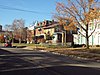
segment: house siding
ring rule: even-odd
[[[100,45],[100,20],[94,20],[89,23],[90,24],[89,27],[89,31],[88,29],[89,34],[89,36],[95,27],[96,24],[97,26],[97,27],[95,31],[89,38],[89,45],[93,45],[91,46],[96,45]],[[79,33],[76,35],[75,33],[74,38],[74,43],[77,44],[86,44],[86,38]],[[84,35],[85,33],[81,28],[80,30]]]

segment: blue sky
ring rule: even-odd
[[[63,0],[0,0],[0,25],[1,23],[4,27],[5,24],[12,24],[12,23],[14,19],[21,19],[21,18],[25,20],[25,26],[29,26],[33,21],[42,21],[48,19],[49,20],[50,19],[51,21],[52,17],[52,13],[54,13],[55,12],[56,2],[61,1]],[[20,9],[32,11],[36,11],[38,13],[32,12],[34,13],[28,12],[19,11],[15,10],[3,9],[1,8],[5,8],[3,6],[11,7]]]

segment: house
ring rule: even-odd
[[[47,42],[56,44],[59,43],[63,44],[64,43],[68,43],[72,44],[73,42],[73,37],[72,33],[73,35],[72,31],[67,31],[63,29],[65,28],[61,25],[59,25],[59,23],[53,20],[52,21],[46,20],[42,22],[38,22],[36,26],[35,27],[35,39],[36,43],[46,43]]]
[[[36,31],[35,37],[36,35],[36,40],[38,43],[42,42],[42,43],[46,42],[50,41],[49,42],[53,43],[57,43],[57,42],[61,43],[62,41],[62,29],[63,31],[62,26],[59,25],[59,23],[54,21],[55,20],[49,21],[50,20],[46,20],[42,22],[40,22],[38,23],[35,30],[36,30],[35,33]],[[49,36],[49,37],[48,38],[48,36]],[[50,39],[50,37],[51,37],[51,38]],[[53,39],[53,37],[54,37],[54,38]]]
[[[94,33],[89,37],[89,45],[93,45],[91,46],[96,45],[100,45],[100,20],[98,19],[99,20],[95,19],[92,21],[90,21],[89,26],[89,31],[88,29],[89,33],[90,36],[91,32],[93,32],[94,28],[95,29]],[[86,44],[86,38],[79,33],[78,34],[74,34],[74,43],[77,44]],[[79,30],[84,34],[86,33],[80,28]],[[95,28],[96,25],[96,30]]]
[[[35,29],[34,31],[36,24],[37,26],[37,21],[34,25],[30,25],[27,30],[27,43],[33,43],[34,41],[33,40],[35,39],[33,39],[35,35]]]

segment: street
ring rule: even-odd
[[[0,51],[0,75],[100,75],[100,63],[88,61],[80,60],[82,59],[77,59],[65,56],[54,54],[47,52],[32,50],[25,49],[19,48],[1,48]]]

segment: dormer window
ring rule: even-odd
[[[39,23],[36,24],[39,26]]]
[[[38,27],[38,31],[41,31],[43,29],[39,28]]]

